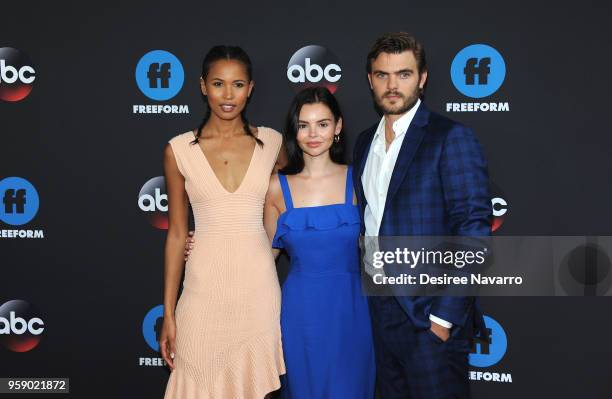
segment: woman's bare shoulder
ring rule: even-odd
[[[270,177],[268,189],[268,193],[276,195],[277,194],[281,194],[282,196],[282,190],[278,173],[273,173]]]

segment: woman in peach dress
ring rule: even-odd
[[[253,87],[250,59],[240,47],[216,46],[205,57],[202,68],[201,89],[207,100],[209,111],[199,128],[174,137],[165,148],[164,163],[169,206],[169,226],[166,244],[164,284],[164,321],[160,342],[162,355],[172,370],[165,394],[166,399],[261,399],[281,386],[279,376],[285,373],[280,332],[280,289],[269,240],[263,225],[263,205],[270,178],[282,143],[281,135],[268,127],[251,127],[243,114]],[[184,265],[183,249],[188,230],[188,204],[193,208],[198,245]],[[178,291],[183,268],[185,272],[182,292],[177,304]]]

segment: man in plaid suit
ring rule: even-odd
[[[367,63],[368,78],[376,106],[383,114],[382,119],[359,136],[354,148],[354,184],[362,218],[362,234],[369,236],[489,236],[491,209],[486,161],[476,137],[470,129],[430,110],[421,101],[427,78],[427,66],[423,46],[413,37],[403,32],[386,34],[377,40],[368,56]],[[468,355],[476,326],[483,327],[482,315],[474,297],[370,296],[370,307],[376,354],[378,391],[383,399],[432,399],[469,398]]]

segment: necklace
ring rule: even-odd
[[[229,164],[229,160],[222,156],[223,155],[218,155],[218,157],[222,160],[224,165],[228,165]]]

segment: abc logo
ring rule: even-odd
[[[476,98],[481,98],[489,96],[496,92],[501,86],[505,78],[506,72],[506,68],[504,60],[500,53],[492,47],[484,44],[475,44],[464,48],[454,58],[451,65],[451,78],[454,85],[461,93],[469,97]]]
[[[139,88],[144,95],[151,99],[159,101],[169,100],[179,93],[184,83],[184,71],[181,63],[178,58],[169,52],[162,50],[154,50],[144,55],[139,61],[136,68],[136,81]]]
[[[159,343],[159,337],[163,323],[163,305],[158,305],[151,309],[145,316],[142,326],[142,330],[143,336],[146,342],[150,348],[157,352],[161,351],[160,350]]]
[[[158,176],[147,181],[140,191],[138,198],[138,205],[141,211],[143,211],[152,225],[159,229],[168,229],[168,218],[167,214],[168,208],[168,200],[166,190],[165,180],[163,176]]]
[[[309,45],[298,50],[291,58],[287,67],[287,79],[292,82],[295,90],[299,91],[305,88],[315,86],[322,86],[327,87],[332,94],[337,90],[342,71],[335,56],[324,47],[316,45]]]
[[[498,363],[505,355],[507,348],[507,336],[502,326],[495,320],[488,316],[484,316],[486,331],[486,335],[483,337],[474,341],[474,346],[469,356],[469,364],[474,367],[489,367]]]
[[[507,211],[508,204],[506,200],[500,197],[495,197],[490,201],[492,201],[493,217],[493,221],[491,230],[494,232],[500,228],[504,221],[504,216]]]
[[[0,340],[7,349],[16,352],[26,352],[35,348],[39,343],[41,339],[41,335],[45,329],[44,323],[39,312],[32,307],[28,302],[21,300],[11,300],[0,306]]]
[[[505,220],[509,205],[506,199],[506,195],[502,191],[495,183],[491,183],[492,199],[491,198],[492,212],[492,220],[491,231],[494,232],[498,230],[503,224]]]
[[[0,219],[5,223],[16,226],[25,224],[31,221],[35,216],[39,208],[39,197],[37,192],[33,185],[28,181],[19,177],[9,177],[0,181],[0,198],[2,202],[0,205]]]
[[[16,49],[8,47],[2,47],[0,50],[0,99],[11,102],[20,101],[29,95],[33,87],[32,85],[36,77],[35,71],[29,58],[23,53]]]

